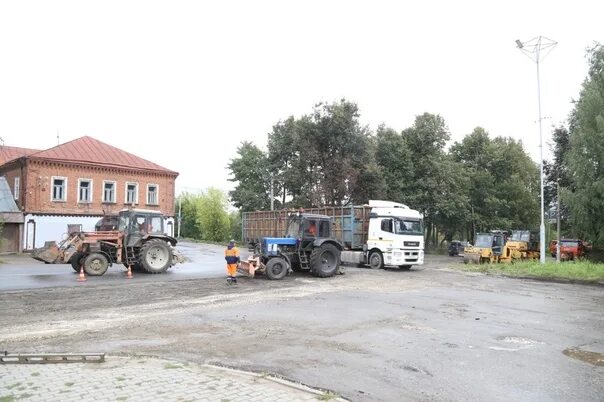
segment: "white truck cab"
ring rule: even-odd
[[[371,209],[365,257],[371,268],[381,268],[385,265],[396,266],[407,269],[414,265],[423,265],[424,259],[423,217],[418,211],[411,209],[406,205],[390,201],[370,200],[369,205]]]

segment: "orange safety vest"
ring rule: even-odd
[[[239,251],[237,247],[234,247],[230,249],[225,249],[225,259],[228,265],[237,264],[238,264],[240,260],[240,256]]]

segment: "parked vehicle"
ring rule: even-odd
[[[113,263],[121,263],[127,266],[150,273],[162,273],[182,259],[174,247],[177,243],[176,239],[165,234],[163,226],[164,218],[162,214],[156,211],[137,209],[127,209],[120,211],[118,217],[118,230],[109,231],[79,232],[72,233],[64,240],[58,244],[54,241],[46,242],[45,246],[34,250],[31,257],[47,263],[69,263],[76,272],[82,267],[87,274],[93,276],[102,276]]]
[[[475,245],[464,248],[464,263],[508,263],[532,259],[539,259],[540,254],[539,250],[538,231],[522,230],[512,231],[511,236],[508,231],[494,230],[488,233],[477,233],[475,236]]]
[[[590,243],[579,239],[561,239],[560,244],[560,259],[563,261],[586,257],[589,253],[591,251],[592,247]],[[557,248],[556,250],[557,240],[550,241],[549,250],[553,258],[556,258]]]
[[[499,262],[502,256],[505,255],[505,245],[507,238],[507,233],[500,231],[492,231],[488,233],[476,233],[474,240],[474,245],[465,247],[464,252],[464,264],[473,263],[478,264]]]
[[[257,272],[265,273],[269,279],[283,279],[291,270],[300,271],[308,271],[319,277],[330,277],[336,274],[340,268],[342,244],[334,237],[330,216],[297,211],[260,211],[244,213],[244,237],[251,249],[255,250],[255,255],[247,261],[242,261],[243,271],[252,276]],[[278,237],[273,234],[269,227],[279,230],[285,224],[284,232]]]
[[[388,201],[371,200],[368,205],[354,206],[310,208],[305,210],[303,214],[312,214],[319,216],[325,232],[329,231],[329,237],[337,242],[341,248],[341,262],[366,265],[376,269],[381,268],[387,265],[408,269],[413,265],[422,265],[424,261],[423,221],[421,214],[405,205]],[[291,211],[264,211],[248,212],[243,214],[243,239],[253,248],[265,243],[262,238],[274,238],[286,232],[290,242],[296,239],[295,231],[288,228]]]
[[[463,254],[465,248],[468,244],[469,243],[464,241],[464,242],[456,240],[454,240],[449,243],[448,248],[448,252],[449,256],[456,256],[460,254]]]
[[[531,260],[540,259],[540,251],[539,230],[516,230],[512,231],[512,235],[507,241],[506,245],[509,250],[509,254],[512,259]]]

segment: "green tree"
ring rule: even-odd
[[[227,210],[228,206],[228,201],[225,193],[215,188],[208,188],[198,199],[197,221],[201,228],[202,236],[202,240],[219,241],[223,241],[227,239],[231,232],[231,224]]]
[[[413,158],[413,174],[412,178],[413,190],[406,193],[407,204],[423,212],[426,229],[426,240],[434,245],[437,243],[437,199],[436,195],[442,192],[442,179],[446,173],[442,170],[445,165],[441,162],[445,156],[444,147],[450,136],[448,129],[444,120],[441,116],[427,113],[416,117],[413,126],[403,131],[402,135],[409,151]]]
[[[232,176],[229,180],[237,183],[236,188],[228,193],[235,207],[239,208],[243,211],[250,211],[264,209],[270,206],[270,168],[266,154],[256,146],[249,142],[242,142],[237,151],[238,157],[232,159],[228,166]]]
[[[463,165],[463,172],[469,179],[468,194],[469,206],[467,224],[467,231],[469,239],[476,232],[498,229],[509,229],[532,228],[537,225],[539,218],[539,210],[538,199],[539,187],[538,183],[539,173],[535,164],[524,150],[521,143],[510,138],[498,137],[492,140],[484,129],[478,127],[459,143],[455,143],[451,148],[450,153],[453,158]]]
[[[563,194],[563,198],[570,208],[572,220],[576,229],[576,235],[589,239],[598,247],[604,247],[604,46],[598,45],[588,52],[590,66],[587,77],[583,83],[579,98],[571,115],[569,127],[570,135],[570,149],[567,156],[568,169],[574,182],[574,188],[566,188]]]
[[[199,196],[188,193],[179,194],[179,202],[181,210],[181,222],[180,235],[185,238],[200,239],[202,238],[200,226],[197,219],[198,199]]]
[[[376,145],[375,154],[375,159],[382,172],[382,175],[385,186],[384,195],[387,200],[403,203],[408,202],[405,197],[413,191],[414,164],[414,159],[402,135],[393,129],[380,125],[377,130],[375,138]]]
[[[312,113],[296,119],[291,117],[275,125],[268,138],[268,161],[279,189],[277,192],[282,198],[283,203],[293,207],[304,206],[340,205],[352,202],[363,202],[365,198],[381,193],[379,168],[372,159],[372,145],[369,131],[358,123],[359,113],[357,104],[344,100],[331,104],[319,104],[315,106]]]
[[[240,241],[242,236],[242,217],[240,212],[236,211],[229,212],[230,232],[230,238],[235,240]]]

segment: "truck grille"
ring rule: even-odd
[[[409,247],[417,247],[419,246],[419,242],[415,241],[405,241],[404,244],[404,246]]]
[[[408,262],[414,262],[418,261],[418,259],[419,251],[404,251],[405,259]]]

